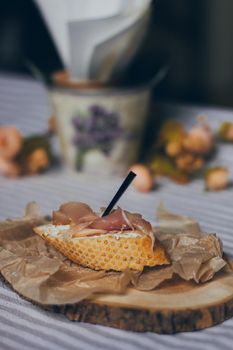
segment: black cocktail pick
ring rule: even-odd
[[[137,175],[133,172],[131,170],[123,182],[113,198],[103,213],[102,216],[103,217],[109,214],[117,202],[129,186],[135,177]]]

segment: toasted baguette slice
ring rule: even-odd
[[[148,236],[143,236],[137,233],[130,232],[114,234],[105,234],[88,237],[69,238],[69,225],[62,225],[58,226],[50,225],[45,225],[34,228],[35,232],[71,260],[76,263],[95,270],[109,270],[122,271],[126,269],[131,269],[141,271],[146,266],[154,266],[158,265],[169,264],[169,260],[161,244],[156,240],[155,242],[153,252],[151,246],[151,238]]]

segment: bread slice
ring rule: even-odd
[[[151,238],[145,235],[143,236],[138,233],[127,231],[129,232],[110,234],[100,234],[100,232],[96,231],[96,235],[92,236],[74,237],[70,238],[69,229],[69,225],[45,225],[34,228],[35,232],[71,260],[76,263],[95,270],[109,270],[122,271],[126,269],[131,269],[139,271],[142,271],[145,266],[154,266],[158,265],[169,264],[169,260],[161,244],[155,239],[154,249],[151,248]]]

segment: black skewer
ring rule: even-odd
[[[107,207],[102,215],[102,217],[103,217],[109,214],[119,199],[123,194],[129,186],[135,177],[137,175],[133,172],[131,170],[123,182],[113,198]]]

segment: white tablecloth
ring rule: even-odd
[[[66,349],[70,350],[85,349],[120,349],[125,350],[138,349],[186,349],[192,350],[207,349],[233,349],[233,318],[220,325],[202,331],[169,335],[161,335],[150,333],[136,333],[82,323],[71,323],[64,316],[44,311],[19,297],[17,294],[1,283],[0,288],[0,349],[22,350],[27,349],[40,349],[53,350]],[[45,175],[13,180],[0,178],[0,219],[22,215],[24,206],[28,201],[35,200],[40,204],[43,209],[44,213],[49,213],[63,201],[76,200],[87,202],[96,209],[107,204],[121,182],[120,178],[105,179],[65,172],[61,173],[52,172]],[[195,217],[208,232],[216,232],[223,241],[225,252],[233,256],[233,188],[217,193],[208,193],[203,191],[203,180],[196,180],[189,185],[180,186],[164,180],[157,190],[148,194],[139,194],[131,187],[121,200],[120,205],[129,210],[141,212],[147,219],[154,221],[156,208],[161,199],[170,210]],[[41,85],[29,79],[4,76],[0,77],[0,124],[16,124],[25,134],[45,130],[49,113],[46,93]],[[177,117],[189,124],[194,122],[193,117],[200,113],[208,114],[211,122],[216,128],[220,120],[233,120],[233,111],[200,107],[161,105],[162,113]],[[233,174],[233,145],[222,146],[214,163],[228,166]]]

